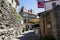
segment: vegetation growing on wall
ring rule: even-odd
[[[11,13],[14,13],[15,14],[17,19],[23,20],[23,19],[19,13],[17,13],[15,8],[11,8]]]

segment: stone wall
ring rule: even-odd
[[[22,26],[20,25],[22,25],[20,21],[22,20],[22,18],[21,20],[19,16],[18,16],[16,11],[14,7],[13,9],[10,4],[8,2],[4,2],[7,0],[0,0],[0,40],[11,40],[16,37],[20,34],[20,29]],[[20,26],[21,26],[21,27],[20,28]]]
[[[55,13],[56,23],[57,35],[57,40],[60,40],[60,5],[57,5],[55,9]]]

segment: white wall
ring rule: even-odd
[[[15,7],[16,9],[16,4],[15,0],[13,0],[13,2],[12,4],[12,0],[7,0],[10,4],[11,2],[12,7]]]
[[[59,4],[60,6],[60,3],[57,1],[53,1],[51,2],[46,2],[45,5],[45,10],[48,11],[46,10],[51,10],[53,8],[52,3],[56,3],[57,6]]]
[[[12,0],[6,0],[10,3],[12,3]]]
[[[60,0],[58,0],[59,2],[60,4]]]
[[[14,0],[12,4],[12,7],[17,7],[16,4],[15,0]]]

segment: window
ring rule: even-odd
[[[28,17],[28,14],[25,13],[22,15]]]
[[[52,3],[53,8],[55,8],[56,7],[56,3]]]
[[[24,23],[26,23],[26,19],[24,19]]]

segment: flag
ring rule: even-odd
[[[38,8],[44,8],[44,2],[38,2]]]

